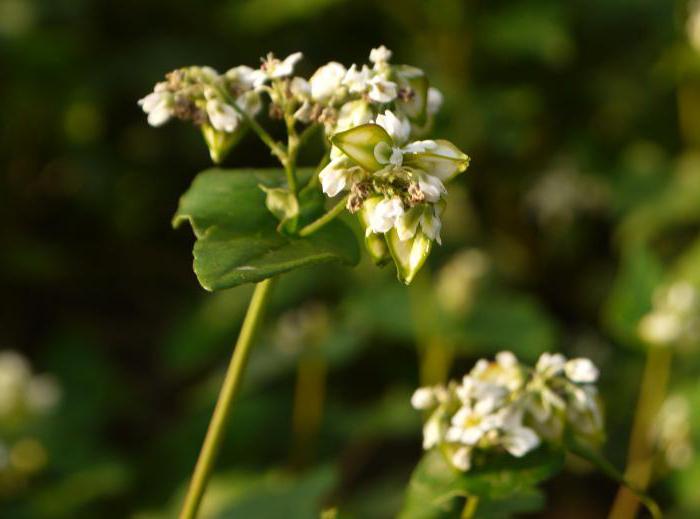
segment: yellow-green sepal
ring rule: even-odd
[[[384,148],[393,146],[393,140],[384,128],[376,124],[368,123],[337,133],[331,137],[331,142],[342,151],[359,166],[371,172],[377,171],[383,168],[385,164],[379,162],[376,155],[375,150],[381,143],[385,144],[380,148]]]
[[[459,173],[464,171],[468,168],[470,161],[470,157],[463,152],[452,143],[446,140],[440,139],[432,141],[420,141],[434,143],[433,147],[419,153],[405,153],[403,160],[404,165],[418,169],[437,177],[443,182],[447,182]]]
[[[433,240],[426,236],[423,231],[419,229],[414,236],[415,237],[402,241],[399,237],[398,233],[395,228],[385,234],[387,245],[396,266],[398,279],[406,285],[410,284],[425,262],[432,248]]]
[[[259,185],[260,189],[265,192],[266,196],[265,204],[268,209],[280,222],[277,228],[278,232],[288,233],[293,233],[296,229],[299,216],[299,205],[297,197],[287,188],[269,188],[263,185]]]
[[[245,130],[244,127],[239,126],[234,132],[230,133],[220,131],[215,129],[210,124],[202,124],[201,130],[209,151],[211,159],[216,165],[220,164],[243,135]]]

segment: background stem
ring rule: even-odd
[[[194,519],[197,515],[198,510],[222,440],[224,431],[231,411],[233,401],[240,388],[243,373],[255,332],[260,321],[268,298],[270,288],[273,280],[267,279],[257,284],[249,306],[213,413],[180,514],[180,519]]]
[[[654,452],[649,437],[649,432],[651,428],[665,397],[670,371],[672,354],[670,348],[650,347],[648,351],[637,404],[633,426],[631,434],[625,478],[640,491],[644,491],[649,484],[652,474]],[[609,516],[610,519],[631,519],[636,516],[639,505],[639,498],[628,488],[622,485],[618,492]]]

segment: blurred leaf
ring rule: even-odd
[[[554,323],[541,306],[532,298],[520,294],[486,293],[477,297],[474,307],[468,316],[460,324],[458,334],[459,342],[469,353],[492,354],[505,349],[510,350],[524,359],[533,359],[542,352],[552,349],[556,338],[556,329]]]
[[[481,467],[474,468],[467,472],[461,472],[449,465],[443,454],[437,450],[428,451],[420,461],[411,478],[400,519],[420,519],[457,518],[463,504],[461,497],[472,495],[487,499],[493,503],[502,499],[511,499],[514,494],[529,493],[534,486],[552,476],[562,469],[564,457],[562,452],[541,448],[521,458],[517,458],[504,454],[490,460]]]
[[[335,220],[311,236],[304,239],[287,237],[276,232],[277,222],[265,206],[265,195],[258,185],[276,186],[284,176],[277,170],[226,170],[212,169],[199,174],[183,197],[173,221],[175,228],[185,221],[190,223],[197,239],[194,248],[194,269],[200,283],[207,290],[223,289],[250,282],[255,282],[297,268],[332,261],[340,261],[351,266],[359,261],[359,249],[352,231],[342,222]]]
[[[286,477],[268,477],[249,488],[230,503],[223,505],[218,513],[211,515],[211,519],[254,518],[259,519],[277,519],[283,517],[292,517],[296,519],[317,519],[321,510],[321,498],[331,490],[336,478],[335,470],[327,465],[297,479],[293,479]]]
[[[619,270],[608,299],[604,307],[604,320],[611,331],[619,340],[627,344],[641,344],[637,334],[637,326],[640,319],[651,310],[653,293],[662,280],[663,270],[661,263],[652,252],[643,247],[639,247],[625,255],[622,259]]]

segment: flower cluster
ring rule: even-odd
[[[680,280],[659,289],[654,294],[652,311],[646,314],[640,321],[638,328],[638,333],[643,340],[653,345],[660,346],[691,346],[700,341],[700,296],[697,290],[690,282]]]
[[[236,142],[246,127],[251,126],[266,142],[293,176],[297,148],[308,133],[298,131],[298,126],[321,126],[331,143],[330,160],[319,176],[324,193],[332,198],[345,191],[347,210],[357,214],[365,230],[367,249],[378,264],[394,259],[400,279],[409,283],[427,258],[434,241],[440,242],[441,217],[447,193],[445,184],[468,167],[469,157],[447,140],[415,140],[431,128],[434,115],[442,103],[442,94],[431,86],[423,70],[411,66],[391,64],[392,51],[381,46],[370,51],[369,64],[345,66],[335,61],[323,65],[307,79],[294,75],[294,68],[303,55],[297,52],[282,60],[268,53],[258,70],[242,65],[221,74],[209,67],[191,67],[175,70],[155,86],[154,91],[139,101],[151,125],[158,126],[173,118],[188,120],[201,127],[213,161],[219,163]],[[284,119],[289,136],[287,147],[273,141],[254,119],[261,109],[263,94],[269,99],[269,114],[274,119]],[[290,183],[280,215],[284,218],[297,214],[295,181]]]
[[[520,458],[544,442],[561,443],[565,430],[591,441],[598,441],[602,434],[602,417],[596,394],[597,369],[590,360],[582,358],[568,360],[561,354],[542,354],[534,369],[522,365],[511,352],[500,352],[493,363],[481,358],[460,383],[452,381],[446,386],[422,387],[414,392],[411,401],[414,408],[430,412],[423,430],[423,447],[427,450],[438,446],[453,466],[462,471],[469,470],[476,456],[495,451],[503,451]]]
[[[347,191],[347,210],[358,214],[366,233],[367,248],[378,264],[393,256],[401,279],[408,283],[422,266],[434,241],[440,242],[441,217],[447,192],[444,184],[468,167],[469,157],[446,140],[411,140],[414,136],[422,134],[441,102],[441,94],[429,87],[427,79],[421,70],[407,66],[389,65],[390,51],[381,47],[371,51],[370,60],[375,64],[371,69],[365,65],[358,71],[354,64],[336,87],[344,94],[362,96],[345,102],[338,111],[339,115],[330,138],[332,145],[330,161],[320,174],[323,191],[330,198]]]

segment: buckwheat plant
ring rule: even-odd
[[[205,66],[186,67],[169,72],[139,103],[152,126],[160,126],[173,119],[188,121],[200,130],[214,164],[220,164],[249,130],[256,134],[280,163],[281,169],[255,170],[212,169],[199,174],[181,200],[172,224],[190,223],[195,235],[194,269],[200,283],[208,290],[224,289],[248,282],[257,283],[182,510],[182,518],[195,517],[222,437],[222,431],[241,381],[252,339],[268,297],[272,279],[285,271],[333,260],[354,266],[359,260],[358,242],[348,224],[360,226],[368,253],[377,264],[394,263],[400,280],[408,285],[427,259],[434,242],[440,243],[441,216],[446,203],[448,182],[468,167],[469,159],[456,145],[444,140],[425,140],[443,98],[419,68],[391,63],[392,52],[382,45],[370,52],[368,64],[345,66],[337,62],[326,63],[307,79],[294,73],[303,54],[296,52],[281,60],[270,52],[256,69],[242,64],[222,73]],[[298,151],[320,130],[326,149],[315,169],[297,166]],[[264,126],[269,124],[286,128],[286,142],[278,142]],[[325,197],[337,200],[325,211]],[[337,219],[343,212],[355,216]]]

